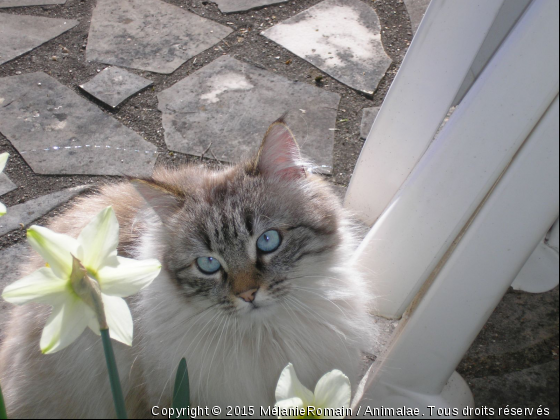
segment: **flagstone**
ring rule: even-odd
[[[99,100],[109,105],[114,108],[131,96],[143,89],[151,85],[152,81],[117,67],[110,67],[105,69],[88,82],[79,86],[85,91]]]
[[[289,110],[287,121],[301,147],[302,153],[316,164],[316,171],[330,173],[332,166],[335,121],[340,95],[304,83],[292,81],[228,56],[223,56],[158,94],[159,108],[163,114],[166,144],[172,150],[193,155],[210,157],[215,156],[218,160],[236,162],[256,152],[269,125]]]
[[[92,18],[86,52],[87,60],[167,74],[171,73],[189,59],[211,47],[231,33],[232,29],[160,0],[98,0]]]
[[[0,0],[0,8],[22,7],[27,6],[57,5],[65,4],[67,0]]]
[[[365,140],[369,134],[369,133],[377,115],[379,111],[380,107],[374,107],[370,108],[364,108],[363,111],[361,124],[360,129],[360,137]]]
[[[21,228],[21,224],[26,226],[72,198],[87,188],[87,186],[79,186],[60,191],[29,200],[25,202],[8,208],[6,214],[0,218],[0,236],[16,229]]]
[[[6,286],[21,278],[20,273],[20,266],[22,262],[30,252],[28,246],[25,244],[16,244],[16,245],[0,250],[0,294]],[[10,309],[13,305],[0,298],[0,342],[1,344],[5,333],[5,327],[10,317],[11,313]]]
[[[7,177],[5,173],[0,173],[0,196],[1,196],[17,188],[17,186]]]
[[[70,89],[44,73],[38,72],[23,75],[0,78],[0,105],[0,131],[14,145],[25,160],[36,173],[49,174],[124,175],[139,176],[150,176],[156,159],[156,147],[142,139],[139,135]]]
[[[20,15],[0,13],[0,65],[28,52],[35,48],[67,31],[80,23],[76,20],[68,19],[50,18],[35,16]]]
[[[11,247],[0,250],[0,293],[9,284],[15,281],[19,278],[19,266],[26,255],[29,255],[29,247],[24,243],[11,246]],[[7,321],[7,318],[2,318],[6,313],[5,309],[10,305],[2,299],[0,297],[0,329],[5,323],[1,321]]]
[[[410,17],[412,31],[414,35],[415,34],[424,15],[429,5],[430,0],[404,0],[405,5]]]
[[[289,0],[213,0],[213,2],[217,4],[219,8],[222,13],[229,13],[236,12],[245,11],[265,6],[278,4],[285,3]]]
[[[372,7],[359,0],[325,0],[289,19],[264,31],[263,35],[311,63],[326,73],[343,83],[357,90],[370,94],[374,92],[392,61],[385,52],[381,40],[379,19]]]

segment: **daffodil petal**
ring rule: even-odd
[[[315,406],[325,408],[335,408],[350,407],[351,395],[351,387],[349,379],[346,375],[339,370],[333,370],[322,377],[318,382],[315,388]]]
[[[32,302],[47,304],[54,306],[61,304],[63,300],[67,297],[69,292],[68,285],[68,281],[56,277],[50,268],[44,267],[17,281],[5,287],[2,296],[8,302],[19,305]]]
[[[7,210],[4,204],[0,202],[0,216],[2,216],[6,214]]]
[[[72,269],[72,254],[76,254],[78,244],[76,240],[66,235],[57,233],[43,227],[34,225],[27,230],[27,238],[33,249],[37,252],[46,260],[56,276],[60,278],[68,278]]]
[[[79,247],[77,257],[82,262],[86,268],[96,271],[106,264],[116,264],[117,249],[119,238],[119,225],[115,214],[112,207],[107,207],[102,211],[83,229],[78,238]]]
[[[129,346],[132,346],[133,330],[133,322],[131,313],[126,302],[122,298],[113,296],[108,296],[102,293],[102,298],[104,306],[107,323],[109,327],[109,336],[113,339]]]
[[[292,397],[294,398],[291,398],[279,401],[276,402],[275,407],[277,407],[281,409],[298,408],[303,408],[304,406],[303,402],[300,398],[296,397]],[[283,419],[296,419],[300,417],[298,416],[278,416],[278,418]]]
[[[79,337],[87,326],[93,311],[77,297],[72,297],[63,304],[59,306],[54,307],[52,312],[45,325],[40,342],[41,351],[45,354],[51,354],[61,350],[68,346]]]
[[[6,165],[9,155],[10,154],[6,152],[1,154],[0,155],[0,171],[1,173],[4,169]]]
[[[151,283],[158,275],[161,270],[161,263],[157,260],[151,259],[139,261],[121,257],[117,257],[118,262],[118,266],[106,266],[101,268],[97,273],[102,293],[109,295],[121,297],[126,297],[136,293]]]
[[[275,393],[276,401],[288,400],[296,397],[301,399],[304,406],[313,405],[314,398],[313,393],[300,382],[293,366],[290,362],[283,370],[278,381]]]

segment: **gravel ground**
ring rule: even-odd
[[[77,86],[88,81],[107,66],[99,63],[91,63],[86,60],[85,51],[91,16],[95,0],[68,0],[66,5],[1,9],[2,13],[21,14],[74,19],[81,21],[76,27],[19,58],[0,66],[0,77],[39,71],[45,72],[89,100],[158,147],[159,155],[157,165],[176,165],[201,159],[169,151],[165,146],[161,115],[157,108],[157,94],[218,57],[225,54],[297,81],[319,86],[342,96],[337,118],[333,175],[328,179],[341,186],[347,185],[363,143],[359,135],[362,109],[381,104],[412,39],[411,25],[404,3],[399,0],[359,0],[374,8],[380,18],[383,46],[393,62],[373,96],[361,94],[340,83],[273,42],[259,35],[261,31],[320,2],[320,0],[293,0],[283,4],[242,13],[222,15],[214,2],[199,0],[165,0],[170,3],[230,27],[235,31],[218,44],[185,63],[170,76],[134,70],[130,71],[153,81],[154,85],[127,100],[116,109],[112,109],[81,91]],[[520,405],[537,407],[540,403],[558,413],[558,288],[548,294],[532,295],[514,292],[508,293],[457,369],[472,386],[478,406]],[[42,195],[76,185],[116,182],[118,177],[82,176],[52,176],[35,174],[1,133],[0,150],[9,152],[11,156],[5,171],[18,188],[1,198],[8,207]],[[517,383],[507,375],[529,369],[528,389],[510,389],[505,385]],[[23,240],[23,229],[0,238],[0,249]],[[64,210],[64,205],[36,222],[42,225],[50,217]],[[219,162],[203,159],[206,164],[214,166]],[[540,374],[543,378],[540,382],[533,379]],[[543,316],[535,319],[534,310]]]

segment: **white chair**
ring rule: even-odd
[[[369,278],[378,297],[376,315],[401,320],[385,352],[377,359],[364,378],[354,400],[355,410],[367,407],[417,407],[427,417],[436,417],[437,409],[456,408],[468,418],[472,413],[462,411],[463,407],[475,407],[470,390],[455,368],[500,300],[518,275],[517,288],[531,290],[533,278],[519,273],[531,255],[542,250],[548,258],[538,258],[532,270],[548,279],[534,288],[538,292],[557,286],[559,278],[549,279],[558,269],[559,157],[559,87],[558,2],[553,0],[499,0],[465,1],[435,0],[431,3],[364,145],[345,199],[346,206],[372,227],[356,253],[355,262]],[[437,137],[433,138],[452,105],[461,102]]]

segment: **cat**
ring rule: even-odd
[[[134,340],[132,348],[113,341],[129,417],[144,418],[152,416],[152,407],[170,407],[175,373],[180,359],[186,357],[190,377],[192,406],[255,406],[258,417],[260,406],[273,406],[275,388],[282,369],[291,361],[302,383],[312,390],[321,375],[338,368],[350,378],[354,390],[361,366],[361,351],[370,348],[376,332],[367,310],[373,299],[359,274],[351,264],[356,245],[348,217],[327,182],[307,169],[290,129],[281,118],[270,127],[257,154],[246,162],[217,171],[191,165],[180,169],[156,169],[152,178],[102,186],[97,193],[79,199],[71,209],[51,222],[50,229],[76,237],[84,226],[102,209],[112,204],[120,224],[119,254],[137,259],[158,258],[162,264],[162,271],[152,284],[128,300],[134,319]],[[41,305],[14,307],[0,352],[0,378],[10,418],[110,418],[115,416],[100,338],[87,329],[70,347],[51,355],[40,354],[39,339],[49,308]],[[24,275],[44,265],[37,255],[24,264]]]

